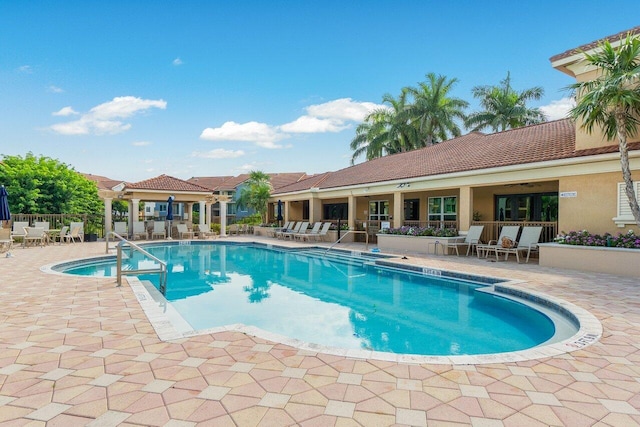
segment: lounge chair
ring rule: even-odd
[[[239,225],[237,224],[232,224],[228,226],[228,235],[230,236],[234,234],[237,235],[239,235],[240,231]]]
[[[448,243],[447,247],[451,247],[455,248],[456,253],[459,257],[459,247],[466,247],[467,249],[466,256],[473,252],[474,248],[479,244],[482,244],[480,237],[484,229],[484,225],[475,225],[470,227],[463,242]]]
[[[519,241],[514,243],[514,246],[510,248],[499,247],[495,249],[497,258],[499,254],[505,253],[505,262],[507,259],[509,254],[512,253],[516,255],[517,262],[520,263],[519,258],[519,252],[527,252],[526,264],[528,263],[531,252],[534,252],[538,250],[538,245],[542,231],[542,226],[524,226]]]
[[[166,239],[166,235],[165,222],[163,221],[154,221],[153,228],[151,235],[152,240],[156,237],[160,237],[164,239]]]
[[[194,237],[194,233],[193,231],[189,231],[187,225],[185,224],[179,223],[181,224],[176,224],[176,228],[178,232],[178,238],[182,240],[182,239],[189,238],[193,239]]]
[[[60,244],[66,241],[66,236],[68,235],[69,231],[69,226],[63,226],[60,230],[60,232],[57,237],[58,241]]]
[[[11,250],[13,244],[13,240],[11,236],[11,229],[7,228],[0,228],[0,253],[9,252],[7,251]]]
[[[199,239],[207,239],[210,237],[216,238],[217,237],[217,233],[213,231],[211,231],[207,225],[203,225],[197,224],[194,227],[196,233]]]
[[[80,221],[81,222],[71,222],[70,225],[71,234],[74,234],[74,229],[78,229],[77,233],[74,235],[73,239],[74,241],[77,237],[78,238],[80,242],[84,242],[84,222]]]
[[[289,239],[293,240],[295,236],[301,234],[305,234],[307,231],[309,226],[309,222],[304,221],[306,222],[302,222],[298,230],[294,230],[290,232],[286,232],[282,234],[282,238],[285,239],[291,238]]]
[[[496,247],[502,247],[502,242],[504,238],[507,238],[514,242],[516,241],[520,228],[520,226],[503,226],[499,236],[497,240],[491,240],[486,244],[480,244],[476,245],[477,255],[479,258],[483,256],[487,258],[490,252],[495,252]]]
[[[298,239],[302,241],[303,237],[312,234],[317,234],[319,231],[322,224],[321,222],[316,222],[312,228],[311,230],[304,232],[298,232],[300,233],[293,235],[294,239]]]
[[[25,227],[25,234],[23,243],[23,247],[27,247],[30,245],[35,245],[44,246],[46,238],[45,231],[43,227]]]
[[[145,240],[148,239],[148,233],[146,229],[145,225],[143,222],[135,221],[133,223],[133,227],[132,238],[135,240],[139,238],[141,238]]]
[[[80,243],[84,241],[84,237],[82,231],[82,227],[76,224],[75,226],[71,226],[70,230],[72,230],[65,236],[65,240],[68,242],[75,243],[77,239]]]
[[[40,227],[44,229],[46,231],[50,229],[50,223],[47,221],[37,221],[35,222],[34,223],[34,227]]]
[[[309,233],[300,236],[301,240],[307,241],[312,239],[315,241],[319,241],[324,239],[324,236],[326,236],[332,224],[331,222],[326,222],[322,224],[322,228],[316,233]]]
[[[288,228],[290,225],[290,221],[289,223],[288,221],[284,223],[282,227],[272,227],[269,231],[268,229],[266,233],[268,237],[276,237],[276,233],[283,230]]]
[[[279,239],[283,238],[284,233],[291,232],[298,232],[302,224],[302,222],[291,222],[289,226],[289,227],[281,229],[275,233],[275,237]]]
[[[30,227],[28,222],[13,222],[11,234],[11,236],[14,241],[19,240],[24,243],[24,237],[26,233],[25,230],[26,227]]]
[[[114,232],[122,237],[128,237],[127,227],[127,223],[123,221],[119,222],[114,222]]]

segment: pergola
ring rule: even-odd
[[[105,232],[111,231],[112,217],[112,203],[114,199],[128,201],[129,209],[128,222],[129,230],[133,230],[133,223],[139,221],[138,212],[140,202],[166,202],[172,195],[174,203],[185,203],[185,219],[192,218],[193,204],[198,203],[200,212],[206,212],[206,215],[200,215],[198,223],[202,226],[211,226],[211,205],[219,202],[221,215],[221,236],[226,235],[226,221],[227,203],[230,197],[223,195],[214,195],[211,190],[193,183],[166,175],[160,176],[135,183],[125,183],[121,190],[99,189],[99,195],[105,202]]]

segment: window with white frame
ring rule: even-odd
[[[377,201],[369,201],[369,221],[385,221],[389,220],[390,216],[389,211],[389,200],[381,200]]]
[[[429,221],[457,221],[457,196],[447,196],[445,197],[429,197],[428,202],[428,217]]]
[[[623,181],[617,184],[617,217],[612,218],[616,225],[621,228],[628,224],[635,224],[635,220],[631,211],[629,204],[629,199],[626,193],[626,185]],[[640,182],[634,182],[635,187],[636,199],[640,199]]]

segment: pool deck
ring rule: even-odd
[[[404,426],[640,426],[640,279],[543,268],[534,263],[497,262],[471,257],[407,255],[406,263],[524,281],[517,287],[563,299],[591,312],[603,325],[603,336],[598,342],[569,353],[520,362],[463,365],[407,363],[341,356],[303,350],[232,330],[161,342],[130,286],[115,287],[115,280],[47,274],[39,269],[46,264],[95,255],[104,255],[105,242],[12,249],[13,257],[0,260],[0,425],[61,426],[289,426]],[[252,236],[228,238],[239,241],[280,241]],[[340,248],[365,249],[361,244],[340,244]]]

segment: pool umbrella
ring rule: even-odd
[[[283,220],[282,209],[282,201],[280,200],[278,200],[277,209],[277,220],[279,223]]]
[[[168,238],[171,239],[172,237],[172,229],[171,222],[173,219],[173,204],[174,196],[170,196],[167,201],[168,204],[167,209],[167,213],[166,218],[169,222],[169,229]]]
[[[9,221],[11,218],[8,202],[8,194],[3,184],[0,188],[0,221]]]

